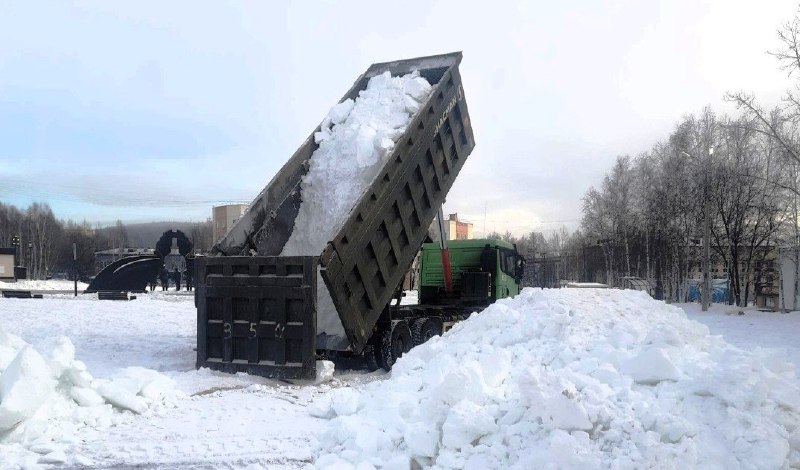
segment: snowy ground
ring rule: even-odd
[[[141,465],[167,468],[203,466],[207,468],[256,466],[274,468],[310,468],[316,430],[320,429],[320,420],[309,415],[305,407],[316,396],[335,387],[380,379],[386,374],[358,372],[337,373],[332,382],[320,385],[308,384],[295,385],[242,374],[230,375],[195,369],[196,313],[192,296],[157,292],[153,294],[141,294],[133,301],[98,301],[96,295],[46,295],[44,299],[0,299],[0,328],[29,342],[37,351],[51,351],[60,335],[68,336],[75,345],[75,357],[82,360],[95,378],[109,378],[133,365],[159,371],[174,381],[177,393],[162,404],[138,416],[130,412],[117,413],[111,425],[79,427],[73,439],[43,447],[45,451],[64,448],[66,466],[90,463],[90,467],[112,467],[122,465]],[[40,456],[17,445],[5,444],[0,431],[0,468],[18,468],[36,464]]]
[[[689,318],[705,324],[710,330],[712,334],[723,336],[726,341],[740,348],[747,350],[752,350],[756,348],[772,348],[785,351],[788,360],[792,362],[800,369],[800,312],[793,312],[785,314],[774,312],[762,312],[752,308],[744,310],[745,315],[738,315],[740,308],[719,304],[713,304],[708,312],[703,312],[699,303],[675,304],[684,310]]]
[[[29,280],[7,281],[0,281],[0,290],[20,290],[43,291],[73,291],[75,282],[67,280],[60,280],[52,279],[50,280]],[[88,287],[88,283],[78,282],[77,285],[79,293]]]
[[[764,468],[779,462],[787,441],[800,448],[800,429],[796,422],[787,424],[794,437],[783,435],[771,417],[785,408],[786,417],[797,416],[797,376],[772,354],[746,352],[761,347],[783,347],[798,365],[798,314],[767,314],[748,311],[744,316],[726,315],[722,307],[703,314],[696,305],[682,305],[689,315],[743,350],[730,349],[723,341],[708,337],[702,326],[686,321],[676,308],[612,290],[566,289],[543,292],[530,290],[518,299],[501,301],[489,314],[471,319],[432,344],[403,358],[394,374],[345,371],[326,384],[290,384],[241,374],[229,375],[194,369],[196,314],[192,297],[171,292],[139,295],[133,302],[99,301],[95,295],[46,295],[44,299],[0,299],[0,329],[28,342],[45,357],[59,345],[59,335],[70,337],[75,346],[75,356],[98,381],[114,378],[136,366],[158,371],[174,382],[174,392],[152,402],[142,415],[120,410],[93,420],[72,416],[68,432],[51,418],[49,426],[34,429],[34,441],[0,435],[0,469],[29,467],[54,461],[58,467],[105,468],[124,465],[153,468],[306,468],[343,464],[327,455],[332,451],[354,463],[361,461],[407,463],[409,458],[431,465],[523,466],[548,461],[570,468],[604,467],[610,460],[635,466],[668,457],[686,463],[699,455],[722,467],[736,468],[735,446]],[[713,417],[724,431],[709,450],[685,440],[705,441],[704,412]],[[434,397],[448,397],[452,404],[435,408],[412,426],[406,420]],[[612,431],[631,436],[629,443],[611,440]],[[511,315],[515,317],[513,334],[502,329]],[[599,442],[596,427],[602,420],[608,428]],[[546,407],[526,402],[539,392]],[[751,426],[760,433],[739,441]],[[726,407],[716,405],[719,400],[736,413],[725,419]],[[527,417],[526,407],[545,417]],[[650,358],[637,370],[637,358]],[[581,405],[567,407],[576,396]],[[501,451],[499,438],[510,447]],[[414,302],[413,291],[403,302]],[[472,438],[486,432],[494,437]],[[649,451],[636,454],[637,445]],[[393,399],[372,400],[371,395]]]

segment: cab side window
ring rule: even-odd
[[[514,252],[510,250],[501,250],[501,267],[502,271],[508,275],[513,277],[515,274],[515,270],[516,256]]]

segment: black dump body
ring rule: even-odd
[[[441,204],[475,144],[458,67],[462,57],[461,52],[371,65],[341,100],[356,98],[370,78],[388,71],[393,75],[403,75],[416,70],[433,85],[432,93],[397,142],[385,166],[352,210],[342,228],[319,257],[319,268],[346,332],[350,351],[360,353],[370,340],[375,326],[412,263]],[[318,126],[253,202],[249,210],[215,246],[213,252],[221,257],[198,258],[196,265],[198,317],[198,365],[270,375],[276,374],[259,366],[264,362],[256,359],[259,354],[251,351],[247,357],[224,356],[220,361],[228,365],[222,368],[199,353],[208,349],[200,343],[210,325],[199,320],[212,298],[200,284],[208,282],[208,270],[217,260],[238,259],[230,262],[245,264],[250,255],[267,256],[278,255],[291,234],[301,202],[300,182],[308,167],[308,160],[317,147],[312,137]],[[232,296],[228,302],[235,311],[243,302]],[[316,344],[312,338],[302,349],[313,352]],[[273,285],[253,285],[253,296],[257,290],[268,290]],[[240,282],[247,285],[250,274],[242,272]],[[303,324],[308,324],[313,314],[309,313]],[[314,309],[316,304],[310,303],[304,310]],[[316,277],[309,280],[314,290]]]
[[[244,372],[280,378],[313,378],[315,374],[315,349],[317,259],[313,257],[198,257],[195,263],[197,272],[203,274],[198,279],[196,293],[198,317],[197,365],[226,372]]]

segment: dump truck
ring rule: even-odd
[[[356,98],[372,78],[387,72],[396,77],[417,71],[432,86],[431,92],[395,144],[379,173],[353,206],[338,232],[320,254],[311,256],[279,256],[292,233],[302,201],[301,180],[310,168],[309,160],[318,146],[314,137],[319,125],[260,193],[235,225],[215,245],[210,255],[195,259],[197,322],[197,366],[228,372],[243,372],[277,378],[314,378],[317,358],[359,357],[371,367],[390,369],[395,360],[413,346],[441,333],[487,303],[518,292],[523,262],[512,245],[494,240],[451,241],[448,249],[444,236],[439,244],[422,244],[430,239],[429,228],[440,211],[447,194],[475,144],[459,70],[461,52],[370,65],[339,102]],[[329,292],[344,334],[332,334],[319,328],[317,294],[320,278]],[[419,253],[421,302],[415,305],[401,305],[401,285]]]
[[[500,299],[517,295],[520,291],[520,283],[524,268],[524,258],[520,256],[515,245],[505,241],[488,239],[471,239],[447,241],[452,288],[448,294],[445,268],[442,260],[440,243],[424,243],[421,248],[418,271],[419,287],[419,303],[425,305],[458,302],[478,305],[490,303]]]

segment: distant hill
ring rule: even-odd
[[[165,231],[170,230],[180,230],[191,240],[195,243],[195,248],[206,250],[210,248],[211,228],[212,230],[211,222],[194,222],[163,221],[156,222],[129,224],[124,225],[127,235],[126,247],[135,248],[154,248],[157,242]],[[97,233],[105,235],[111,235],[116,228],[113,226],[97,229]]]

